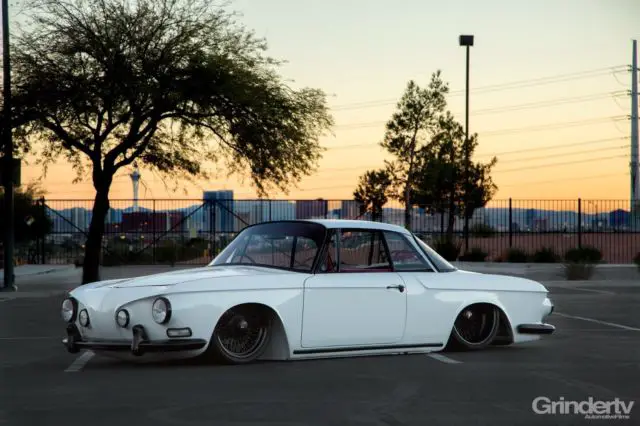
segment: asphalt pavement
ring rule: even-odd
[[[132,364],[101,357],[90,353],[68,354],[60,342],[65,328],[58,314],[65,286],[72,284],[74,275],[69,271],[67,278],[52,275],[48,282],[56,291],[45,291],[33,283],[31,296],[7,297],[0,294],[0,425],[30,426],[89,425],[211,425],[220,426],[281,425],[285,426],[410,425],[572,425],[616,422],[629,425],[640,425],[640,282],[604,283],[547,283],[557,310],[549,320],[558,327],[556,333],[541,341],[513,347],[496,347],[479,352],[426,355],[405,355],[291,362],[268,362],[245,366],[219,366],[195,362]],[[531,405],[537,397],[546,397],[550,401],[610,401],[635,402],[628,420],[589,420],[580,414],[535,414]]]

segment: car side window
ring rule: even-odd
[[[303,237],[296,237],[295,242],[295,248],[292,260],[292,268],[296,269],[296,268],[300,269],[311,270],[316,254],[318,248],[316,244],[312,239]]]
[[[406,237],[396,232],[385,231],[384,234],[394,268],[395,271],[402,272],[418,271],[423,272],[433,272],[433,268],[428,263],[420,254],[416,248],[412,245]]]
[[[337,243],[338,237],[336,231],[332,230],[326,252],[323,255],[322,261],[320,262],[319,269],[319,273],[332,273],[337,272],[337,263],[338,259],[337,252]]]
[[[361,230],[342,230],[340,234],[339,265],[339,272],[390,272],[392,268],[384,245],[384,241],[381,232],[377,231]]]

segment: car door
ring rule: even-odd
[[[404,282],[398,273],[393,272],[381,232],[376,230],[359,229],[351,230],[334,230],[320,263],[319,272],[305,281],[301,347],[308,348],[341,347],[379,345],[390,345],[401,341],[404,334],[407,305],[407,294]]]
[[[443,274],[437,273],[430,261],[420,250],[411,235],[390,231],[383,232],[394,269],[411,289],[407,305],[407,324],[405,330],[405,339],[431,343],[442,342],[449,334],[448,322],[443,320],[451,317],[451,310],[458,306],[454,303],[446,303],[446,298],[442,298],[440,291],[432,288],[439,288],[448,281]]]

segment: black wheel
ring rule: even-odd
[[[456,319],[453,328],[447,347],[449,349],[472,350],[483,349],[492,343],[499,329],[500,317],[498,308],[491,305],[472,305],[462,310]]]
[[[267,348],[272,330],[270,317],[264,309],[248,306],[240,306],[224,313],[215,327],[207,353],[213,360],[228,364],[244,364],[252,362],[259,358]]]

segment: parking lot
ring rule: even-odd
[[[90,354],[68,354],[60,341],[65,327],[58,314],[62,295],[44,295],[0,300],[0,424],[25,426],[30,425],[286,425],[342,426],[351,425],[569,425],[608,421],[604,420],[586,420],[582,415],[534,414],[531,402],[538,397],[546,397],[553,401],[584,401],[590,397],[600,401],[636,401],[628,420],[611,420],[623,424],[640,424],[640,285],[627,282],[619,285],[586,284],[578,287],[561,284],[547,284],[557,308],[550,321],[558,327],[556,333],[541,341],[516,347],[496,347],[480,352],[393,356],[258,364],[238,367],[208,365],[197,362],[162,364],[129,364]]]

